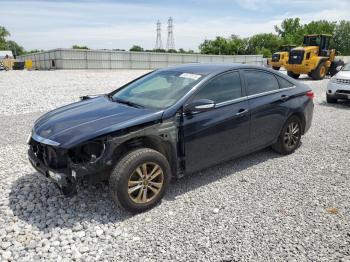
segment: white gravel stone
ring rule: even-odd
[[[311,86],[316,94],[314,117],[311,129],[303,138],[301,147],[292,155],[281,156],[268,149],[218,165],[171,183],[163,202],[150,211],[133,216],[115,207],[108,193],[108,185],[79,185],[77,196],[64,198],[53,184],[34,171],[27,159],[25,141],[36,118],[51,109],[78,100],[80,95],[105,93],[146,72],[122,70],[118,71],[18,71],[0,72],[0,256],[0,260],[25,261],[164,261],[349,261],[350,247],[350,103],[345,101],[331,106],[325,102],[325,90],[328,79],[320,81],[299,80]]]
[[[96,232],[96,234],[98,237],[102,235],[104,231],[101,229],[97,229]]]
[[[8,260],[10,260],[12,255],[13,254],[9,251],[6,251],[2,253],[2,255],[3,259]]]
[[[214,208],[212,212],[215,214],[219,213],[219,208]]]

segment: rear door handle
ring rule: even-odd
[[[247,113],[248,113],[248,109],[241,109],[234,115],[238,116],[242,116]]]
[[[285,101],[289,99],[291,97],[287,95],[282,95],[281,98],[282,101]]]

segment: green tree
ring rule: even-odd
[[[275,30],[280,37],[281,37],[284,44],[292,44],[301,45],[303,41],[303,37],[304,33],[303,27],[300,22],[300,18],[288,18],[284,20],[283,20],[280,27],[276,25],[275,26]]]
[[[129,51],[134,51],[141,52],[145,50],[140,46],[136,45],[135,45],[133,45],[130,49]]]
[[[173,49],[170,49],[166,51],[169,53],[177,53],[177,50]]]
[[[73,45],[72,48],[73,49],[81,49],[88,50],[90,49],[86,46]]]
[[[257,34],[253,36],[248,39],[247,53],[250,54],[262,54],[266,57],[272,56],[269,54],[271,54],[279,50],[280,45],[281,46],[282,42],[281,38],[274,34],[270,33],[264,33],[262,34]]]
[[[16,56],[25,54],[25,51],[23,47],[19,45],[14,41],[8,41],[6,42],[7,48],[7,49],[11,50],[14,55]]]
[[[235,35],[231,35],[229,39],[228,40],[228,46],[229,54],[232,55],[240,55],[245,54],[247,47],[247,39],[241,39],[239,36]]]
[[[27,51],[24,53],[28,54],[42,52],[45,50],[41,49],[32,49],[34,50]]]
[[[334,33],[334,46],[338,52],[342,55],[350,55],[350,21],[341,20],[336,26]]]
[[[270,50],[266,48],[259,48],[256,50],[256,54],[264,55],[262,56],[265,58],[267,58],[272,57],[272,53],[271,50]]]
[[[227,38],[222,37],[218,36],[213,40],[206,40],[202,43],[201,43],[199,47],[200,53],[205,54],[227,55],[231,55],[244,54],[246,49],[246,43],[244,39],[242,39],[235,35],[231,35],[231,37]]]
[[[152,52],[164,53],[168,52],[164,49],[153,49]]]
[[[213,40],[205,40],[199,47],[201,53],[204,54],[214,54],[218,55],[223,54],[228,54],[228,43],[227,39],[223,37],[218,36]]]
[[[182,53],[187,54],[185,53],[189,54],[193,54],[194,52],[194,51],[190,49],[190,50],[187,51],[182,48],[181,48],[177,51],[180,53]]]
[[[303,30],[304,34],[333,34],[336,26],[336,22],[332,22],[324,20],[320,20],[318,21],[313,21],[309,23],[304,25]]]
[[[10,36],[10,34],[5,27],[1,26],[0,27],[0,50],[4,50],[7,49],[6,41],[6,37]]]

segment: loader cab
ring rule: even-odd
[[[283,45],[280,47],[280,51],[283,52],[291,52],[289,51],[297,46],[295,45]]]
[[[304,37],[303,46],[315,46],[319,47],[319,56],[323,56],[328,57],[330,56],[330,49],[329,47],[331,35],[325,34],[318,34],[314,35],[305,35]]]

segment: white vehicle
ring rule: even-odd
[[[350,101],[350,63],[347,63],[336,75],[331,78],[329,82],[327,87],[327,91],[326,95],[328,104],[329,103],[336,103],[338,99],[349,99]]]

